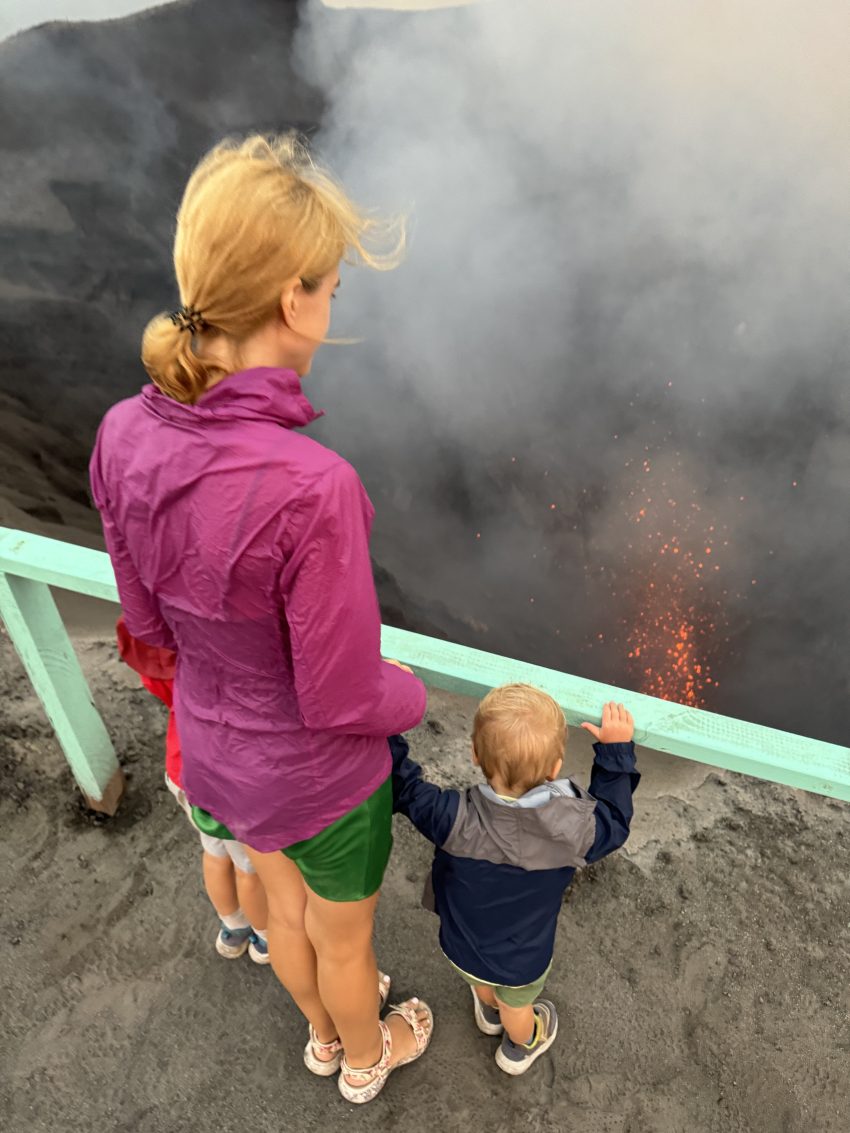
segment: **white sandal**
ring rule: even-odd
[[[309,1029],[309,1039],[304,1051],[304,1062],[306,1066],[313,1074],[323,1077],[329,1077],[337,1073],[341,1065],[343,1049],[338,1037],[327,1043],[320,1042],[314,1029],[310,1024]],[[380,1008],[383,1009],[388,999],[391,985],[391,976],[379,971],[378,976],[378,984]],[[325,1055],[324,1059],[318,1055]]]
[[[425,1053],[432,1037],[434,1024],[433,1013],[427,1004],[416,997],[391,1008],[388,1016],[399,1015],[408,1023],[414,1035],[416,1046],[414,1053],[391,1065],[392,1045],[392,1035],[385,1021],[379,1021],[383,1045],[382,1055],[374,1066],[363,1069],[351,1068],[343,1054],[338,1084],[340,1092],[345,1099],[356,1104],[364,1104],[374,1099],[382,1090],[389,1076],[393,1071],[418,1059]],[[422,1010],[426,1013],[424,1018],[419,1017]],[[358,1084],[352,1084],[347,1078],[353,1079]]]

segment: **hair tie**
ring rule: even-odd
[[[194,335],[208,326],[207,322],[200,311],[189,306],[184,305],[175,311],[170,313],[169,317],[172,323],[182,331],[187,331]]]

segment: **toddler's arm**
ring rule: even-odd
[[[611,702],[604,707],[601,728],[584,722],[581,726],[595,736],[598,742],[594,744],[595,759],[592,770],[589,792],[596,800],[595,816],[596,830],[594,842],[585,856],[588,863],[598,860],[622,846],[628,837],[633,810],[632,796],[640,780],[640,775],[636,769],[636,757],[633,741],[634,723],[630,713],[621,705]]]
[[[394,812],[403,813],[423,835],[438,847],[445,844],[457,816],[459,796],[457,791],[443,789],[423,779],[421,767],[408,757],[409,746],[403,736],[395,735],[388,739],[393,762],[392,779]]]

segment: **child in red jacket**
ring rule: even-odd
[[[247,951],[254,962],[266,964],[269,960],[266,936],[267,912],[265,893],[243,845],[232,840],[217,839],[198,831],[203,850],[203,876],[207,894],[222,923],[214,944],[218,953],[226,959],[236,959]],[[182,760],[173,707],[173,686],[176,656],[171,650],[148,645],[129,634],[122,617],[117,624],[118,648],[122,660],[138,673],[144,686],[169,708],[166,742],[166,784],[191,822],[191,808],[182,787]]]

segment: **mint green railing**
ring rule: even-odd
[[[564,707],[570,724],[598,720],[602,704],[611,698],[625,703],[636,718],[636,742],[646,747],[850,802],[850,749],[679,705],[544,668],[385,626],[382,635],[383,652],[411,666],[431,686],[478,697],[494,686],[513,681],[528,682],[546,690]],[[49,588],[57,587],[113,602],[118,600],[113,571],[106,553],[0,527],[0,614],[60,741],[78,785],[92,806],[113,814],[124,786],[114,749],[90,693]]]

